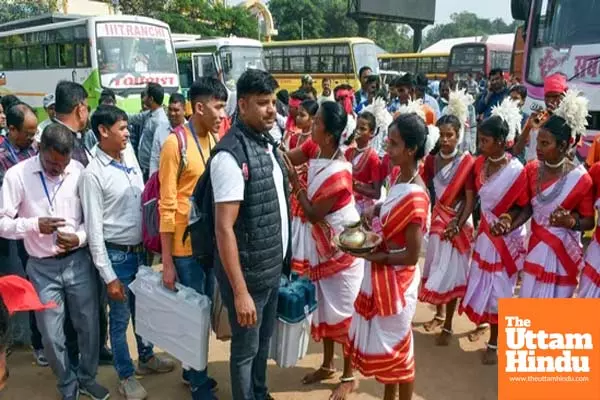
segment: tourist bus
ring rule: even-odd
[[[0,95],[14,94],[38,110],[42,119],[45,115],[42,106],[42,101],[45,94],[54,92],[57,83],[62,80],[74,81],[83,85],[89,94],[88,104],[93,108],[97,106],[100,94],[104,88],[111,88],[116,94],[118,106],[129,112],[140,112],[140,94],[149,82],[160,83],[168,94],[179,90],[179,79],[175,54],[168,25],[158,20],[137,16],[123,16],[115,15],[95,17],[47,15],[0,25]]]
[[[580,161],[584,159],[594,138],[600,131],[600,26],[597,20],[600,10],[600,2],[552,0],[528,0],[513,4],[513,17],[518,20],[525,20],[527,28],[524,61],[524,83],[528,90],[528,98],[525,106],[528,113],[545,108],[543,84],[545,77],[557,73],[563,74],[567,77],[569,86],[581,91],[589,101],[588,131],[578,149],[578,157]]]
[[[523,26],[519,26],[515,34],[512,57],[511,62],[511,67],[510,69],[511,75],[517,77],[522,83],[523,79],[523,69],[525,46],[525,32]]]
[[[468,74],[472,74],[474,78],[478,81],[482,78],[487,78],[491,70],[498,68],[503,70],[507,79],[509,78],[509,71],[511,66],[512,52],[512,45],[480,42],[455,44],[450,51],[448,67],[448,79],[455,81],[461,81],[467,79]]]
[[[228,104],[228,113],[231,114],[235,108],[235,91],[238,78],[249,68],[264,70],[263,46],[260,42],[252,39],[232,37],[222,38],[203,38],[187,35],[173,34],[174,43],[179,70],[179,75],[182,91],[186,96],[191,85],[198,77],[211,76],[220,79],[226,86],[230,94]],[[188,103],[187,113],[191,115],[191,108]]]
[[[391,70],[406,73],[416,74],[423,73],[428,79],[435,80],[440,80],[447,77],[449,53],[401,53],[399,54],[381,54],[378,56],[380,68],[384,70]]]
[[[377,56],[377,47],[372,40],[361,38],[336,38],[332,39],[315,39],[295,41],[268,42],[264,43],[266,67],[278,81],[281,89],[287,89],[290,93],[298,89],[301,85],[301,80],[304,75],[309,74],[314,78],[314,88],[320,93],[322,89],[321,84],[323,78],[331,78],[333,87],[342,84],[348,84],[357,90],[361,87],[358,74],[360,69],[364,66],[370,67],[374,73],[378,73],[379,67]]]

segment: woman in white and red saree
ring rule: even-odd
[[[520,123],[520,115],[516,104],[509,99],[495,109],[492,116],[484,121],[479,128],[479,147],[481,155],[475,162],[474,170],[475,178],[475,188],[480,199],[481,219],[474,247],[466,292],[459,309],[459,313],[465,313],[478,327],[470,336],[470,340],[475,341],[488,329],[481,324],[488,323],[491,327],[490,337],[482,360],[484,364],[493,364],[497,363],[498,305],[499,298],[512,298],[518,271],[521,267],[525,251],[524,246],[525,232],[522,227],[512,230],[512,221],[528,203],[527,180],[523,164],[505,152],[507,141],[513,140],[516,130]]]
[[[345,159],[339,147],[341,135],[346,126],[347,116],[339,104],[327,101],[321,105],[316,117],[311,141],[305,143],[300,150],[289,153],[287,159],[289,172],[294,194],[302,207],[309,224],[305,225],[308,229],[309,265],[308,274],[316,286],[317,300],[318,304],[312,318],[312,336],[317,341],[323,341],[324,347],[323,363],[320,368],[304,377],[304,384],[311,384],[330,378],[335,374],[334,363],[334,343],[345,344],[352,314],[354,302],[358,294],[364,271],[363,260],[341,252],[333,243],[333,236],[342,232],[346,224],[358,222],[360,217],[355,207],[352,191],[352,166]],[[342,382],[350,382],[350,386],[340,385],[332,395],[332,399],[343,399],[354,387],[352,365],[347,358],[344,363],[344,370],[341,378]],[[304,188],[299,182],[293,166],[303,162],[308,162],[308,187]]]
[[[307,234],[309,231],[305,226],[308,222],[305,216],[302,207],[294,196],[290,198],[292,245],[292,270],[303,276],[307,271],[309,266],[308,257],[308,243]],[[318,102],[311,100],[305,100],[298,108],[296,119],[296,126],[299,130],[299,133],[292,136],[289,142],[289,151],[293,150],[297,148],[301,148],[306,142],[311,141],[311,133],[314,117],[318,110]],[[299,178],[300,183],[305,189],[307,184],[308,164],[304,163],[295,167]]]
[[[377,126],[375,116],[369,112],[365,111],[359,115],[354,139],[356,143],[356,147],[348,148],[345,153],[346,159],[352,163],[354,196],[358,212],[362,214],[367,208],[372,207],[379,198],[381,194],[381,180],[380,176],[381,162],[375,149],[370,145]]]
[[[443,325],[442,331],[436,339],[436,345],[447,346],[452,335],[452,322],[458,299],[463,297],[466,291],[467,278],[471,257],[474,230],[470,218],[475,202],[473,172],[474,158],[468,153],[458,153],[458,145],[460,141],[461,123],[455,115],[444,115],[437,123],[440,130],[440,151],[435,155],[426,156],[423,179],[428,186],[432,183],[436,197],[432,215],[419,300],[438,306],[434,319],[424,325],[425,330],[430,331]]]
[[[365,258],[365,272],[359,295],[356,300],[345,353],[352,357],[353,364],[364,376],[372,376],[385,385],[384,400],[394,400],[399,395],[400,400],[411,400],[415,373],[413,338],[411,322],[415,314],[420,280],[418,261],[430,205],[426,187],[418,173],[418,161],[424,157],[427,148],[431,149],[433,140],[428,141],[428,130],[423,120],[415,114],[403,114],[395,120],[389,130],[387,150],[393,163],[400,166],[401,173],[393,184],[384,202],[369,210],[365,216],[368,220],[379,216],[383,231],[383,244],[371,254],[354,255]]]
[[[600,227],[596,226],[593,238],[587,249],[583,269],[580,280],[578,295],[579,298],[600,298]],[[595,190],[595,208],[597,213],[600,214],[600,161],[592,166],[589,172],[593,182]]]
[[[523,211],[522,220],[532,215],[531,230],[528,253],[525,260],[520,297],[527,298],[569,298],[573,296],[578,283],[578,276],[584,264],[583,247],[581,243],[581,232],[594,227],[593,187],[592,179],[583,165],[576,167],[567,156],[578,135],[572,120],[573,114],[566,110],[571,102],[577,103],[578,97],[569,91],[563,101],[552,116],[539,129],[537,139],[537,160],[532,161],[526,166],[531,202],[530,207]],[[587,114],[587,108],[580,113],[583,119]]]

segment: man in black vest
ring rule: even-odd
[[[279,85],[267,71],[247,70],[237,82],[238,114],[236,122],[216,147],[210,169],[215,205],[215,230],[218,252],[215,271],[224,303],[228,309],[232,332],[230,367],[233,400],[260,400],[271,399],[266,386],[266,369],[270,339],[275,325],[279,283],[283,268],[288,271],[291,252],[290,238],[291,234],[288,200],[289,196],[287,171],[268,134],[276,119],[276,100],[275,91]],[[241,153],[245,156],[241,163],[238,158]]]

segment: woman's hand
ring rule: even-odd
[[[529,129],[539,130],[542,125],[549,119],[550,115],[545,109],[544,111],[536,112],[531,115],[527,121],[526,125],[527,125],[531,128]]]
[[[299,178],[295,167],[287,156],[284,153],[283,158],[284,162],[288,171],[288,177],[290,182],[294,189],[298,189],[299,185]]]
[[[445,230],[443,234],[443,240],[451,240],[460,232],[460,228],[458,226],[458,222],[456,219],[452,219]]]
[[[361,216],[361,220],[366,227],[370,229],[372,226],[372,222],[375,217],[379,217],[381,204],[377,204],[372,206],[371,206],[364,210]]]
[[[551,226],[556,227],[560,227],[568,229],[572,229],[576,222],[575,216],[574,218],[569,211],[559,206],[550,216],[550,222]]]
[[[375,249],[371,252],[366,253],[364,252],[359,253],[353,252],[348,249],[340,249],[345,253],[357,258],[361,258],[374,263],[384,263],[387,258],[388,253],[381,251],[376,251],[379,249]]]
[[[493,236],[502,236],[508,233],[510,230],[512,222],[508,216],[503,215],[499,218],[497,222],[493,224],[491,228],[491,232]]]

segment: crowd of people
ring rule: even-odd
[[[323,343],[323,363],[302,379],[307,386],[338,375],[333,362],[336,344],[344,351],[343,371],[330,399],[345,400],[356,388],[356,371],[385,385],[384,400],[412,398],[415,364],[411,322],[419,300],[436,306],[436,313],[424,328],[437,333],[435,343],[443,347],[452,344],[454,311],[466,314],[475,326],[468,339],[474,341],[491,331],[483,357],[484,365],[497,363],[498,300],[514,296],[520,279],[520,296],[537,298],[600,297],[600,229],[585,252],[580,234],[595,228],[594,211],[600,207],[600,164],[577,165],[572,152],[586,126],[587,102],[558,74],[545,81],[546,109],[529,116],[521,110],[527,94],[523,86],[506,87],[501,71],[491,71],[488,89],[474,99],[472,83],[441,82],[439,100],[427,95],[427,79],[406,74],[391,81],[388,99],[368,66],[360,70],[361,89],[355,92],[348,84],[333,88],[326,78],[320,97],[308,75],[299,90],[288,95],[268,72],[248,69],[237,82],[237,107],[232,117],[226,114],[228,91],[216,78],[200,78],[190,87],[188,99],[172,94],[165,112],[163,87],[149,83],[142,96],[141,113],[129,115],[117,107],[115,94],[105,90],[95,111],[90,112],[86,90],[75,82],[62,82],[43,101],[49,120],[40,123],[33,109],[12,95],[0,100],[0,128],[5,132],[0,144],[0,234],[4,259],[0,274],[26,276],[44,306],[31,306],[32,341],[36,363],[52,367],[63,400],[77,399],[80,394],[104,400],[110,392],[95,381],[99,361],[112,363],[120,380],[118,391],[127,399],[145,399],[148,394],[135,375],[172,372],[174,360],[154,354],[152,345],[136,334],[138,364],[134,365],[125,335],[130,322],[135,320],[135,297],[129,288],[140,266],[152,260],[144,246],[142,196],[148,182],[158,182],[159,225],[163,286],[174,291],[176,281],[212,299],[218,289],[226,308],[232,332],[230,362],[231,392],[234,400],[269,400],[266,371],[271,336],[275,325],[280,277],[293,271],[310,278],[316,287],[317,305],[311,324],[312,338]],[[211,189],[215,227],[207,241],[216,243],[214,264],[195,257],[187,231],[198,185]],[[382,245],[367,253],[335,245],[335,236],[360,223],[382,238]],[[182,380],[189,385],[192,399],[214,399],[217,383],[208,372],[184,368]],[[0,374],[5,364],[7,309],[0,301]],[[422,272],[417,263],[423,250],[426,258]],[[186,101],[191,102],[192,116],[185,118]]]

